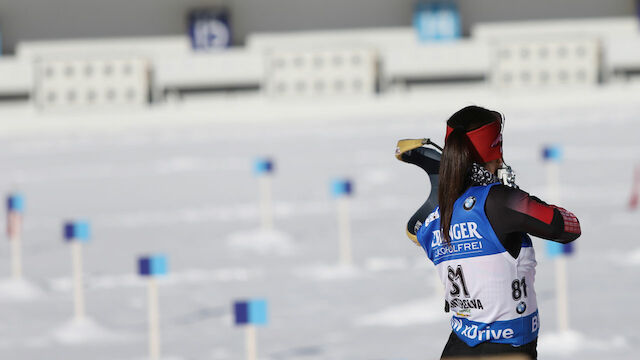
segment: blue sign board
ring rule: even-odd
[[[230,46],[232,41],[230,23],[230,18],[228,10],[224,8],[218,9],[197,9],[190,12],[188,16],[189,34],[193,50],[208,50],[213,49],[226,48]]]
[[[86,221],[70,221],[65,223],[63,228],[64,234],[63,233],[65,241],[70,241],[89,242],[91,235],[90,228],[90,224]]]
[[[255,160],[254,165],[254,173],[257,175],[271,174],[274,170],[274,164],[272,160],[268,158],[259,158]]]
[[[353,193],[353,185],[351,181],[347,179],[334,179],[331,184],[331,192],[334,197],[339,197],[348,196]]]
[[[266,299],[254,299],[250,300],[235,301],[234,305],[234,316],[236,325],[265,325],[268,323],[267,312],[268,312]]]
[[[162,254],[153,254],[155,255],[139,257],[138,262],[138,271],[139,275],[146,276],[160,276],[168,274],[168,260],[166,255]]]
[[[417,33],[419,40],[424,42],[435,41],[449,41],[461,38],[461,24],[459,12],[455,3],[448,1],[432,1],[430,2],[421,2],[417,3],[414,10],[413,21],[414,27]]]
[[[561,146],[559,145],[548,145],[543,148],[542,153],[543,159],[546,161],[553,161],[558,162],[562,161],[563,157],[563,150]]]
[[[573,242],[565,244],[560,243],[552,241],[547,241],[546,244],[547,254],[549,258],[553,258],[564,255],[567,256],[573,254],[574,248]]]
[[[20,213],[24,212],[24,208],[25,204],[24,201],[24,197],[20,194],[12,194],[7,197],[7,210],[11,212],[15,212]]]

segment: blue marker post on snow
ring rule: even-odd
[[[22,278],[22,263],[21,246],[22,222],[25,206],[24,197],[18,193],[14,193],[7,196],[7,232],[11,249],[11,270],[12,278],[16,280]]]
[[[162,254],[156,254],[149,256],[143,256],[138,259],[138,271],[139,275],[152,278],[158,276],[168,275],[168,261],[166,256]]]
[[[547,199],[553,204],[557,204],[561,201],[560,190],[560,184],[559,166],[563,159],[563,149],[559,144],[543,146],[542,155],[543,159],[545,160],[547,172]],[[573,243],[563,244],[549,241],[547,244],[547,253],[550,258],[554,258],[557,256],[572,254],[573,250]]]
[[[91,237],[90,224],[86,221],[71,221],[65,223],[64,228],[64,237],[67,242],[78,242],[85,243],[89,241]]]
[[[235,323],[238,326],[244,326],[246,331],[246,352],[248,360],[257,360],[257,354],[256,326],[266,326],[268,322],[268,310],[267,301],[263,299],[253,299],[249,300],[244,300],[236,301],[233,306]]]
[[[561,256],[568,256],[574,254],[574,247],[573,242],[565,244],[560,243],[551,241],[549,241],[546,248],[548,257],[552,259]]]
[[[259,185],[260,206],[261,224],[262,230],[269,230],[273,229],[273,218],[272,189],[272,178],[274,171],[274,161],[270,158],[257,158],[254,162],[254,174],[258,177]]]
[[[554,145],[550,145],[544,146],[542,151],[543,159],[549,161],[561,162],[563,159],[563,149],[560,145],[556,144],[552,144]]]
[[[25,204],[23,195],[19,193],[12,193],[14,194],[10,194],[7,198],[7,208],[9,211],[13,211],[21,213],[24,212]]]
[[[565,244],[550,241],[546,241],[546,248],[548,257],[554,260],[556,271],[556,281],[557,319],[559,331],[564,332],[569,330],[568,299],[567,267],[566,260],[566,256],[572,254],[574,250],[573,243]],[[547,177],[547,200],[553,204],[559,204],[561,200],[560,191],[560,174],[559,165],[563,161],[564,153],[563,149],[559,144],[550,145],[544,146],[542,150],[542,157],[545,162]]]
[[[560,200],[560,188],[559,165],[563,160],[563,148],[557,144],[552,145],[547,145],[543,147],[541,155],[545,165],[547,176],[547,199],[552,203],[557,204]]]
[[[149,339],[148,343],[149,347],[149,358],[152,360],[158,360],[160,357],[160,343],[159,320],[159,303],[158,288],[156,278],[167,275],[168,273],[168,260],[165,254],[153,254],[155,255],[143,256],[138,259],[138,274],[147,278],[148,288],[148,317]]]
[[[63,229],[63,237],[65,241],[70,243],[72,256],[73,281],[74,289],[74,312],[76,321],[82,321],[85,317],[85,302],[83,280],[83,267],[82,244],[90,241],[91,235],[91,230],[89,221],[69,221],[64,224]]]
[[[350,199],[353,194],[353,183],[348,179],[334,179],[331,183],[331,194],[336,199],[337,205],[339,236],[339,263],[343,266],[352,266],[351,234],[350,223]]]

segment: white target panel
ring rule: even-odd
[[[494,46],[492,53],[492,70],[491,77],[493,85],[499,88],[538,88],[588,86],[597,85],[600,69],[599,43],[596,39],[555,40],[529,40],[500,42]]]
[[[376,53],[368,49],[346,49],[342,50],[274,51],[267,56],[265,87],[265,91],[271,98],[316,98],[361,97],[374,95],[376,86]]]
[[[36,62],[35,89],[35,100],[40,109],[85,109],[98,108],[113,109],[145,106],[148,102],[150,82],[149,75],[150,70],[148,61],[140,58],[113,58],[111,59],[61,59],[41,60]]]

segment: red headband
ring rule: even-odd
[[[467,137],[468,137],[481,161],[485,163],[494,160],[502,158],[502,142],[501,125],[500,121],[494,121],[479,128],[465,133]],[[446,144],[446,140],[454,129],[448,125],[445,140],[445,146]]]

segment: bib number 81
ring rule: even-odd
[[[522,296],[527,297],[527,288],[525,276],[520,280],[517,279],[513,281],[511,285],[512,291],[512,296],[513,300],[519,300]]]

